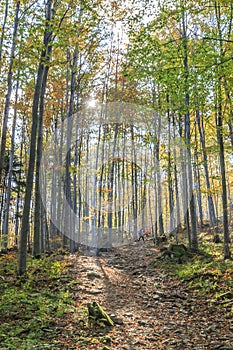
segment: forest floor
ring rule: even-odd
[[[60,254],[53,255],[41,261],[31,260],[27,279],[19,279],[14,272],[15,254],[9,254],[0,258],[1,269],[0,274],[1,283],[0,288],[0,349],[23,349],[100,350],[115,349],[124,350],[159,350],[174,349],[178,350],[225,349],[233,349],[233,327],[232,318],[233,314],[232,303],[233,295],[232,288],[233,275],[232,262],[222,263],[214,263],[210,257],[193,256],[183,264],[179,264],[173,259],[156,259],[162,254],[151,240],[132,243],[131,245],[118,248],[111,252],[106,252],[97,257],[91,254],[77,253],[64,255]],[[111,327],[100,324],[88,324],[87,304],[97,301],[116,323]]]

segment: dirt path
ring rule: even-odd
[[[99,257],[74,254],[68,257],[67,266],[69,272],[77,283],[70,288],[79,314],[74,314],[73,319],[64,319],[64,323],[60,325],[62,329],[59,341],[66,343],[69,336],[69,345],[68,349],[109,349],[148,350],[155,349],[198,350],[205,349],[212,350],[233,348],[233,326],[232,321],[225,310],[210,306],[208,301],[187,290],[184,284],[169,275],[162,268],[159,261],[155,267],[153,263],[158,252],[151,242],[136,242],[130,246],[122,247],[113,252],[104,253]],[[99,302],[106,312],[118,318],[118,324],[111,328],[106,327],[105,329],[83,327],[79,320],[84,317],[87,303],[94,301]]]

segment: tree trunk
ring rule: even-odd
[[[215,212],[213,200],[211,193],[211,188],[209,176],[208,161],[207,153],[206,151],[205,134],[204,129],[203,122],[201,123],[200,111],[198,108],[196,111],[196,119],[198,127],[200,139],[201,147],[202,145],[203,164],[205,172],[206,188],[207,188],[208,198],[208,208],[209,214],[210,224],[213,228],[217,226],[217,222]]]
[[[10,106],[10,102],[12,90],[13,68],[14,61],[15,55],[16,41],[18,28],[19,16],[20,5],[20,1],[17,1],[14,21],[14,25],[12,42],[9,67],[7,79],[7,90],[5,98],[5,102],[3,120],[1,140],[0,155],[0,183],[2,179],[2,173],[4,168],[5,152],[6,147],[7,129],[9,116]]]
[[[216,125],[217,137],[219,148],[219,154],[221,174],[222,192],[222,197],[223,219],[224,241],[224,259],[230,259],[231,255],[229,246],[230,240],[229,234],[228,219],[227,196],[226,176],[225,163],[224,145],[223,136],[223,98],[222,94],[223,80],[223,76],[224,74],[222,70],[222,65],[218,67],[218,78],[216,92],[216,97],[217,102],[216,111]],[[224,51],[222,42],[221,17],[221,10],[219,5],[215,1],[214,5],[218,28],[218,32],[220,40],[219,44],[220,46],[220,59],[223,63],[224,55]]]
[[[225,166],[224,144],[223,139],[223,129],[222,110],[222,106],[221,99],[219,100],[218,111],[216,117],[217,139],[218,139],[219,149],[220,166],[221,172],[222,192],[222,196],[223,218],[224,240],[224,259],[230,259],[231,255],[229,245],[230,241],[228,223],[228,218],[227,197],[226,175]],[[218,94],[221,94],[220,90]]]
[[[169,217],[170,217],[169,221],[170,233],[174,230],[175,226],[174,209],[174,192],[173,188],[172,171],[171,152],[171,122],[170,111],[168,108],[167,112],[168,126],[168,185],[169,205]],[[169,97],[167,94],[167,103],[169,103]]]
[[[184,52],[183,64],[184,66],[185,80],[184,84],[185,88],[185,99],[184,104],[186,109],[185,116],[185,137],[187,149],[186,151],[187,155],[187,162],[188,180],[190,199],[190,203],[189,203],[191,223],[192,232],[191,241],[191,247],[195,250],[199,249],[198,248],[197,230],[196,223],[196,216],[195,201],[193,187],[192,165],[191,160],[191,141],[190,118],[190,104],[189,87],[189,83],[188,81],[189,77],[188,54],[188,41],[186,23],[186,16],[184,8],[182,10],[183,13],[182,18],[182,41]]]
[[[40,103],[39,110],[38,128],[37,135],[37,145],[36,164],[36,168],[35,191],[35,202],[34,221],[33,254],[34,258],[39,258],[41,254],[41,247],[40,243],[41,241],[40,236],[41,224],[42,210],[41,206],[40,183],[40,169],[42,153],[43,129],[43,125],[44,103],[44,97],[46,89],[47,80],[49,68],[47,64],[44,69],[43,79],[41,89]],[[51,57],[52,46],[48,46],[47,59]]]
[[[175,232],[176,241],[178,244],[178,230],[181,226],[181,216],[180,212],[181,212],[180,206],[179,189],[178,178],[177,159],[177,155],[176,148],[174,148],[174,175],[175,189],[176,207],[176,228],[174,234]],[[172,120],[173,128],[173,136],[175,140],[176,134],[175,127],[175,123],[174,112],[173,114]]]
[[[197,132],[196,121],[195,123],[195,139],[194,158],[194,173],[195,187],[197,192],[196,197],[197,195],[197,200],[199,212],[200,226],[203,227],[203,215],[202,198],[200,174],[200,170],[198,152],[198,147]]]
[[[51,16],[52,0],[48,0],[46,7],[46,22],[44,36],[44,42],[45,48],[42,52],[40,62],[38,68],[36,84],[34,94],[32,110],[32,125],[31,132],[30,149],[29,164],[26,183],[26,190],[24,202],[24,207],[23,211],[22,224],[20,236],[20,246],[18,262],[18,274],[23,275],[26,271],[26,260],[27,244],[27,240],[29,225],[30,208],[31,204],[31,198],[32,194],[34,173],[36,153],[37,134],[38,120],[38,111],[41,94],[42,85],[45,66],[47,62],[48,45],[50,44],[51,38],[51,30],[49,20],[50,22]]]
[[[161,116],[160,116],[156,113],[154,117],[154,127],[155,139],[156,139],[154,147],[155,147],[155,159],[156,177],[155,181],[157,181],[157,198],[155,198],[155,201],[159,203],[157,205],[158,211],[158,222],[159,234],[162,235],[164,234],[163,214],[162,201],[162,191],[161,180],[160,159],[160,142],[161,122]]]
[[[10,204],[11,195],[12,177],[14,159],[15,147],[15,138],[16,126],[17,112],[16,108],[14,108],[14,112],[12,128],[11,143],[10,157],[9,162],[9,166],[7,184],[7,188],[6,201],[3,216],[3,226],[2,231],[3,237],[8,237],[9,216]],[[17,80],[15,100],[15,104],[17,105],[18,99],[19,79],[19,77]],[[7,247],[6,242],[4,242],[4,247]]]
[[[6,25],[8,14],[9,1],[7,0],[5,2],[5,6],[4,17],[1,30],[0,45],[0,63],[2,60],[3,43],[4,41],[5,31]],[[0,66],[0,74],[1,72],[1,64]]]

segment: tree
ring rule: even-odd
[[[41,98],[41,94],[43,81],[46,82],[45,77],[44,79],[47,70],[46,65],[48,65],[51,55],[52,29],[52,25],[51,23],[53,7],[53,0],[48,0],[45,8],[46,12],[46,18],[43,43],[44,44],[44,48],[41,53],[40,60],[38,67],[37,78],[34,93],[33,105],[32,110],[32,126],[31,130],[30,151],[29,164],[26,183],[26,188],[22,221],[22,225],[20,235],[20,246],[18,262],[18,274],[23,275],[26,271],[26,263],[27,241],[29,225],[29,217],[33,184],[34,171],[36,155],[37,130],[38,126],[38,111],[39,105]]]
[[[217,70],[216,93],[216,121],[217,137],[219,148],[219,153],[221,173],[222,191],[223,220],[224,240],[224,259],[230,259],[231,255],[229,247],[230,238],[229,238],[228,215],[227,187],[226,180],[225,157],[224,143],[223,136],[223,97],[222,93],[223,87],[223,71],[222,66],[225,54],[224,52],[222,38],[222,30],[221,26],[222,22],[221,13],[221,6],[219,2],[215,1],[214,3],[215,13],[217,24],[218,33],[220,41],[219,42],[219,47],[220,63]]]
[[[2,179],[2,173],[4,166],[5,151],[6,147],[7,130],[9,115],[10,106],[10,102],[12,90],[13,66],[14,62],[16,45],[16,41],[18,28],[19,16],[20,5],[20,1],[17,1],[16,4],[13,33],[12,40],[11,52],[10,57],[10,62],[8,70],[7,81],[7,90],[5,98],[5,101],[4,112],[2,130],[1,137],[0,158],[0,183]],[[5,17],[6,19],[7,13],[7,9],[8,3],[6,3],[6,8]],[[4,26],[5,24],[5,20],[4,21]],[[2,47],[2,43],[1,41],[1,45]],[[4,31],[3,34],[1,35],[4,35]]]

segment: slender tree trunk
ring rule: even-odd
[[[233,147],[233,108],[232,99],[230,93],[230,89],[227,85],[227,82],[225,76],[223,78],[223,82],[225,93],[227,100],[227,101],[229,105],[229,120],[227,122],[229,129],[229,133],[232,149]]]
[[[71,176],[70,172],[71,160],[71,145],[72,135],[73,121],[72,117],[74,112],[75,97],[75,93],[77,78],[76,80],[77,74],[77,70],[78,52],[77,47],[74,52],[72,66],[70,92],[69,106],[67,118],[67,122],[66,147],[66,157],[65,188],[66,198],[69,205],[73,210],[74,205],[71,193]],[[74,253],[75,247],[73,236],[73,224],[70,213],[70,208],[66,208],[66,214],[65,216],[67,231],[69,238],[70,251]]]
[[[2,26],[1,30],[0,45],[0,62],[2,61],[3,45],[5,33],[6,24],[7,20],[8,14],[9,1],[7,0],[5,2],[5,8],[3,22],[1,28]],[[1,72],[1,64],[0,66],[0,74]]]
[[[26,190],[24,202],[24,207],[23,211],[22,224],[20,236],[20,246],[18,264],[18,274],[23,275],[26,271],[26,263],[27,241],[29,225],[30,208],[31,204],[31,198],[32,194],[34,173],[36,153],[37,132],[38,122],[38,111],[41,94],[41,91],[45,66],[45,62],[47,62],[47,51],[51,36],[51,30],[49,22],[51,18],[51,14],[52,0],[48,0],[46,7],[46,24],[44,36],[44,42],[45,48],[41,54],[41,59],[38,68],[36,84],[34,94],[32,110],[32,123],[31,134],[30,149],[29,164],[26,183]]]
[[[15,56],[16,41],[18,28],[19,16],[20,5],[20,1],[17,1],[14,21],[14,25],[12,42],[9,67],[7,79],[7,90],[5,98],[5,102],[3,120],[1,140],[0,155],[0,183],[2,179],[2,174],[4,167],[5,153],[6,145],[7,131],[9,115],[10,107],[10,103],[12,91],[13,69],[14,60]]]
[[[131,151],[131,179],[132,183],[131,187],[132,195],[132,203],[133,223],[133,231],[134,239],[138,238],[137,237],[138,225],[137,221],[138,207],[138,195],[137,176],[137,158],[135,144],[135,136],[134,125],[130,125],[130,132],[132,148]]]
[[[72,209],[74,209],[74,199],[72,199],[71,188],[71,176],[70,172],[71,158],[71,142],[72,138],[73,118],[73,114],[75,110],[75,94],[80,94],[80,90],[76,91],[80,83],[77,85],[78,61],[79,56],[79,52],[78,45],[76,45],[73,56],[72,60],[71,73],[70,94],[68,110],[67,117],[67,123],[68,129],[67,127],[66,144],[66,167],[65,184],[66,198],[68,202]],[[70,215],[70,211],[67,207],[66,213],[66,217],[67,227],[69,234],[69,247],[71,252],[75,252],[75,240],[74,236],[75,224],[72,219],[72,215]],[[81,0],[80,5],[79,16],[78,20],[80,26],[83,14],[83,3]],[[80,33],[78,29],[77,36],[77,40],[80,34]],[[77,127],[77,121],[75,127]]]
[[[219,147],[219,152],[220,164],[221,172],[222,192],[222,196],[223,218],[224,240],[224,259],[230,259],[231,255],[229,245],[230,241],[228,223],[228,218],[227,197],[226,175],[225,164],[224,146],[223,135],[223,125],[222,108],[222,104],[220,96],[219,97],[218,110],[216,118],[217,136]],[[219,94],[221,95],[221,93],[219,90]]]
[[[20,203],[21,195],[21,190],[22,184],[21,186],[22,175],[22,171],[20,167],[19,173],[17,190],[16,207],[16,215],[15,228],[15,245],[18,246],[19,224],[20,226]],[[22,157],[23,159],[23,145],[21,142],[20,149],[20,157],[19,155],[20,164],[23,164]],[[23,139],[24,141],[24,137],[23,135]]]
[[[229,110],[230,117],[227,123],[229,128],[230,137],[231,143],[232,149],[233,147],[233,108],[232,99],[230,93],[231,89],[231,85],[230,84],[230,89],[227,85],[226,77],[224,74],[223,81],[226,96],[230,107]],[[229,3],[230,8],[231,6],[230,15],[230,20],[228,21],[229,25],[228,30],[228,40],[230,41],[232,33],[233,25],[233,4],[231,3]]]
[[[189,217],[190,219],[188,203],[189,198],[188,191],[187,167],[187,161],[186,157],[185,150],[181,148],[179,156],[181,161],[181,176],[182,180],[181,187],[182,197],[182,201],[183,215],[184,219],[183,219],[185,227],[187,231],[187,236],[189,244],[190,248],[191,246],[191,237],[190,226],[190,222]],[[182,119],[180,114],[178,123],[179,127],[179,134],[180,138],[184,138],[184,132],[182,124]]]
[[[171,151],[171,120],[170,111],[168,108],[167,112],[168,128],[168,185],[169,205],[169,218],[170,216],[169,223],[170,233],[174,230],[175,226],[174,209],[174,192],[173,188],[172,171]],[[167,94],[167,103],[169,103],[169,97]]]
[[[46,89],[47,80],[49,68],[48,64],[44,69],[43,79],[41,89],[39,112],[37,138],[37,145],[36,164],[36,168],[35,191],[35,200],[34,223],[34,229],[33,250],[33,254],[34,258],[40,258],[41,254],[41,248],[40,241],[41,243],[40,235],[40,231],[42,226],[41,223],[42,214],[40,188],[40,169],[42,153],[43,129],[43,125],[44,103],[44,97]],[[48,49],[47,58],[51,57],[52,46],[49,46]]]
[[[176,224],[175,233],[176,241],[178,244],[178,230],[181,226],[181,211],[180,207],[179,188],[178,178],[177,159],[177,152],[175,147],[173,152],[174,154],[174,174],[175,190],[176,208]],[[175,120],[174,111],[173,113],[172,119],[173,129],[173,136],[175,140],[176,135],[175,124]]]
[[[160,142],[161,122],[161,117],[156,113],[155,112],[154,121],[154,132],[156,141],[155,142],[155,159],[156,177],[155,181],[157,182],[157,197],[155,200],[159,203],[157,204],[158,214],[158,220],[159,234],[162,235],[164,234],[163,214],[162,201],[162,192],[161,179],[160,158]]]
[[[196,216],[195,201],[193,187],[192,162],[191,164],[191,141],[190,118],[190,106],[189,83],[188,81],[189,77],[188,54],[188,41],[186,23],[186,15],[183,7],[182,24],[182,41],[184,52],[184,56],[183,61],[185,77],[185,100],[184,102],[186,110],[185,115],[185,137],[187,149],[186,151],[188,160],[187,161],[188,180],[190,199],[189,207],[190,209],[190,215],[192,232],[191,241],[191,247],[195,250],[199,249],[198,248],[197,230],[196,223]]]
[[[12,179],[15,148],[15,134],[16,130],[17,112],[16,108],[14,108],[14,112],[12,128],[11,141],[11,148],[10,153],[9,166],[7,184],[7,190],[5,207],[3,217],[3,225],[2,232],[3,236],[7,238],[8,237],[9,217],[10,204],[11,194]],[[17,106],[18,99],[19,79],[19,77],[17,80],[15,96],[15,103]],[[6,244],[5,242],[5,246],[6,248]]]
[[[226,179],[225,160],[224,148],[223,131],[223,95],[222,97],[223,78],[222,65],[218,67],[218,74],[217,89],[216,93],[217,97],[216,116],[216,125],[217,137],[219,148],[219,153],[221,174],[222,194],[223,221],[224,239],[224,259],[231,259],[231,254],[229,245],[230,241],[229,232],[228,222],[227,191]],[[218,32],[220,40],[219,44],[220,46],[220,59],[223,63],[224,56],[224,52],[222,40],[221,19],[221,9],[219,4],[215,1],[214,3],[216,19],[217,19]]]
[[[202,147],[203,163],[205,174],[205,176],[208,200],[208,208],[209,214],[210,224],[213,228],[217,226],[217,222],[215,212],[213,200],[211,193],[211,188],[209,176],[208,161],[207,153],[206,150],[205,135],[203,123],[201,123],[200,111],[198,108],[196,111],[196,119],[198,127],[200,139],[201,147]]]
[[[198,153],[198,149],[197,130],[197,126],[195,122],[195,139],[194,158],[195,163],[194,166],[194,171],[195,187],[197,192],[196,197],[197,195],[197,200],[199,212],[200,226],[203,227],[203,215],[202,200],[202,196],[200,178],[200,170]]]

